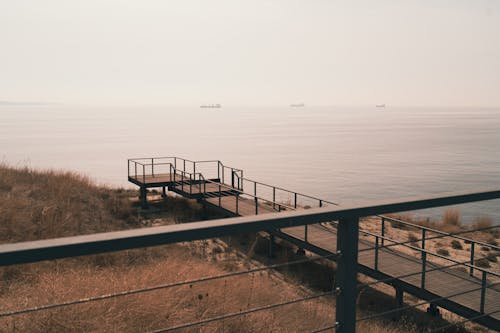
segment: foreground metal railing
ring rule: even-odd
[[[276,214],[257,215],[233,218],[131,230],[10,244],[0,245],[0,266],[4,266],[109,252],[137,248],[226,236],[238,233],[276,230],[282,228],[338,221],[336,234],[337,240],[337,250],[334,254],[337,262],[336,283],[333,293],[336,298],[336,316],[335,323],[319,331],[335,328],[343,332],[354,332],[357,322],[370,319],[370,317],[356,319],[357,276],[359,245],[359,219],[363,217],[391,213],[438,207],[500,198],[500,189],[475,192],[459,193],[407,200],[400,200],[361,206],[352,206],[291,211],[287,211]],[[485,311],[485,299],[482,295],[480,311],[472,312],[467,318],[488,325],[493,329],[500,329],[498,321],[490,317],[500,311],[496,308]],[[425,300],[427,304],[453,298],[457,296],[478,291],[483,294],[495,285],[484,278],[480,286],[470,290],[460,291],[449,295],[445,295]],[[432,269],[423,264],[422,269],[414,273],[421,275]],[[483,276],[496,273],[483,270]],[[393,242],[395,241],[384,236],[384,241]],[[429,254],[427,250],[420,249],[422,253]],[[399,276],[388,278],[397,281]],[[423,282],[422,287],[427,287]],[[315,295],[321,297],[326,295]]]

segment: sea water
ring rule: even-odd
[[[99,183],[113,186],[132,187],[127,181],[127,157],[178,156],[195,160],[218,159],[229,165],[243,169],[246,177],[340,203],[344,205],[430,195],[453,191],[471,191],[500,186],[500,109],[488,108],[468,108],[350,107],[309,106],[301,107],[275,106],[247,107],[223,105],[221,109],[207,109],[196,107],[92,107],[60,105],[2,105],[0,109],[0,160],[12,165],[69,170],[84,173]],[[500,224],[500,200],[462,205],[458,208],[466,224],[478,216],[491,216],[496,224]],[[438,219],[444,208],[421,212]]]

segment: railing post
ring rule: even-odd
[[[381,235],[382,237],[381,242],[381,246],[384,247],[385,228],[385,219],[386,218],[382,217],[381,224]]]
[[[321,200],[319,200],[319,207],[321,208],[323,205],[323,201]]]
[[[237,192],[236,195],[236,214],[239,215],[239,192]]]
[[[258,215],[258,199],[259,198],[255,197],[255,214]]]
[[[196,162],[193,162],[193,174],[196,174]]]
[[[186,169],[186,160],[183,159],[183,170],[185,173]]]
[[[341,219],[338,224],[337,241],[337,250],[339,254],[337,261],[337,269],[336,278],[337,282],[336,291],[336,321],[340,324],[336,332],[349,333],[354,333],[356,326],[356,311],[357,289],[357,269],[359,220],[356,216],[344,219]]]
[[[483,314],[484,314],[485,302],[486,282],[487,282],[486,277],[486,271],[482,271],[481,288],[480,308],[480,313]]]
[[[276,203],[275,205],[276,198],[276,187],[273,186],[273,209],[275,209],[275,208]]]
[[[190,183],[189,181],[190,187],[190,194],[192,194],[192,174],[190,174],[190,178],[189,176],[190,180]]]
[[[234,189],[234,176],[235,178],[234,170],[235,169],[231,168],[231,185]]]
[[[177,169],[177,157],[174,157],[174,168]]]
[[[171,173],[173,170],[173,185],[175,189],[176,186],[176,173],[175,168],[173,169],[172,170],[172,166],[170,166],[171,168]],[[181,178],[181,186],[183,186],[183,183]]]
[[[151,163],[152,175],[154,178],[154,158],[151,158]]]
[[[127,174],[129,178],[130,176],[130,160],[127,160],[127,164],[128,172]]]
[[[184,179],[186,178],[185,176],[185,172],[183,171],[181,175],[182,175],[181,178],[181,189],[184,193]],[[175,178],[175,174],[174,172],[174,176]]]
[[[137,162],[134,162],[135,174],[135,178],[137,181]]]
[[[219,191],[219,207],[221,207],[221,185],[220,184],[218,185]]]
[[[295,191],[294,196],[294,208],[297,208],[297,194]]]
[[[221,178],[220,177],[220,161],[217,161],[217,178],[220,183]]]
[[[474,263],[474,255],[475,243],[473,242],[471,243],[471,247],[470,264],[470,276],[473,276],[474,268],[473,269]]]
[[[258,183],[254,182],[254,197],[258,196],[257,195],[257,184]]]
[[[379,244],[379,238],[378,236],[374,236],[376,237],[375,248],[374,266],[374,269],[377,270],[378,270],[378,260]]]
[[[425,245],[426,233],[426,229],[422,229],[422,233],[421,246],[422,250],[425,250]],[[422,251],[421,256],[422,260],[423,258],[423,254],[426,252]]]
[[[426,261],[427,253],[424,251],[422,251],[422,263],[421,280],[421,289],[425,289],[425,285],[426,269]]]
[[[143,183],[145,183],[145,164],[141,165],[143,166]]]

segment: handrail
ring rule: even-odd
[[[425,240],[432,240],[444,238],[450,236],[448,235],[453,236],[456,234],[464,233],[464,231],[460,232],[458,232],[453,234],[445,235],[440,235],[436,236],[426,237]],[[410,244],[415,243],[423,240],[421,239],[415,239],[417,240],[413,240],[401,241],[398,245]],[[477,231],[481,231],[489,229],[491,229],[491,227],[486,228],[474,230]],[[368,232],[368,231],[360,229],[360,232]],[[391,247],[394,245],[388,245],[385,247]],[[381,236],[385,236],[383,235],[378,235]],[[492,245],[487,245],[490,246]]]
[[[359,229],[359,232],[381,239],[383,239],[393,243],[394,244],[379,246],[378,248],[374,247],[366,250],[372,250],[385,248],[397,246],[399,245],[407,247],[420,252],[424,252],[431,255],[439,257],[439,258],[451,261],[455,263],[476,269],[498,277],[500,277],[500,274],[483,268],[469,263],[470,262],[463,262],[450,258],[422,248],[408,244],[413,242],[401,242],[388,237],[373,233],[365,230]],[[326,231],[331,233],[335,233],[334,231],[324,226],[320,225],[322,229]],[[364,252],[361,249],[360,252]]]
[[[249,193],[247,193],[238,189],[223,183],[216,182],[208,179],[205,179],[203,175],[203,182],[212,183],[218,185],[216,186],[224,187],[230,189],[235,192],[237,192],[243,195],[245,195],[274,204],[284,207],[291,210],[295,210],[295,208],[282,203],[276,202],[274,202],[268,199],[253,195]]]
[[[480,267],[469,263],[462,263],[458,260],[447,257],[419,247],[408,244],[403,243],[399,244],[399,242],[388,237],[375,234],[365,230],[360,230],[360,232],[379,238],[389,241],[389,242],[398,243],[397,245],[401,245],[412,249],[421,252],[438,257],[442,259],[446,260],[469,267],[476,269],[480,271],[483,271],[496,277],[500,277],[500,274]],[[383,248],[382,246],[378,249]]]
[[[500,246],[496,246],[485,242],[479,241],[466,237],[456,235],[464,233],[471,233],[479,230],[465,230],[458,233],[453,234],[442,231],[424,226],[419,225],[414,223],[393,218],[383,215],[377,215],[377,216],[386,220],[404,224],[409,225],[418,229],[422,229],[442,235],[446,237],[450,237],[459,239],[465,241],[478,244],[480,245],[489,247],[496,250],[500,250]],[[484,229],[489,229],[500,228],[500,225],[496,226],[492,226]],[[435,238],[433,237],[428,237],[427,240]]]
[[[478,192],[450,193],[429,197],[413,199],[400,199],[364,205],[354,205],[331,208],[319,208],[307,210],[300,210],[232,218],[162,226],[60,238],[0,245],[0,266],[6,266],[16,264],[35,262],[51,259],[70,257],[152,246],[226,236],[239,232],[251,232],[305,225],[315,224],[343,219],[348,219],[343,223],[350,223],[349,219],[411,210],[432,208],[487,200],[500,199],[500,189],[491,189]]]
[[[309,198],[315,200],[321,201],[324,203],[330,204],[338,206],[340,205],[337,203],[332,202],[316,197],[296,192],[276,186],[252,180],[248,178],[243,177],[240,179],[250,182],[258,184],[272,188],[290,193],[299,195],[303,197]]]

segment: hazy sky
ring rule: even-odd
[[[0,100],[19,101],[45,101],[75,104],[154,105],[197,105],[201,103],[216,103],[245,105],[286,104],[300,102],[322,105],[359,105],[381,103],[404,105],[500,106],[500,0],[417,0],[337,1],[331,0],[275,1],[243,0],[157,1],[93,0],[78,1],[60,0],[0,0]]]

